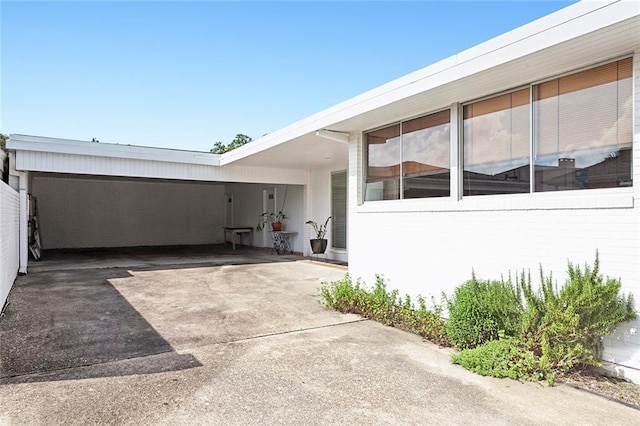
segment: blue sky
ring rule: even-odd
[[[208,151],[216,141],[230,142],[238,132],[257,138],[384,83],[414,71],[571,4],[576,1],[492,1],[334,2],[233,2],[199,1],[193,2],[139,1],[12,2],[0,1],[0,44],[0,133],[16,133],[86,140],[94,137],[104,142]]]

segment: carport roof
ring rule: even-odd
[[[215,166],[233,165],[272,168],[309,169],[324,167],[347,167],[347,144],[318,136],[317,131],[329,130],[348,136],[350,141],[356,140],[363,131],[438,110],[448,108],[457,102],[464,102],[519,86],[634,52],[640,45],[640,2],[632,0],[609,0],[601,2],[582,1],[429,66],[383,85],[315,114],[223,155],[186,151],[107,144],[89,145],[85,142],[61,140],[56,144],[38,145],[38,138],[12,135],[8,148],[20,150],[59,149],[70,151],[88,149],[94,152],[82,154],[166,161]]]
[[[11,134],[7,148],[14,150],[41,152],[47,152],[61,154],[88,155],[104,157],[170,162],[175,163],[185,163],[216,166],[220,166],[220,154],[174,149],[139,146],[76,140],[16,134]]]

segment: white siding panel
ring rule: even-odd
[[[222,167],[208,165],[155,161],[126,158],[102,157],[84,155],[64,154],[50,152],[24,151],[17,151],[16,160],[16,170],[95,175],[133,177],[141,177],[206,181],[235,182],[264,182],[278,184],[297,184],[302,185],[306,183],[306,174],[305,170],[259,167],[235,166],[231,165]]]
[[[17,275],[19,267],[19,194],[5,183],[0,181],[0,309],[3,307]]]
[[[206,244],[221,243],[223,239],[222,231],[224,216],[223,203],[224,185],[193,182],[185,183],[166,181],[105,179],[35,175],[32,184],[32,194],[38,198],[42,244],[44,249],[105,247]]]

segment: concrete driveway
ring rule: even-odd
[[[341,279],[346,270],[290,256],[282,257],[246,249],[232,254],[166,255],[151,254],[117,259],[60,257],[38,265],[16,282],[6,314],[0,321],[0,424],[366,424],[640,424],[640,411],[564,385],[550,388],[534,384],[480,377],[448,362],[451,351],[422,341],[419,337],[354,316],[328,311],[320,306],[316,295],[321,281]]]

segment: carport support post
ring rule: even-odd
[[[19,273],[23,274],[27,274],[28,252],[28,190],[21,187],[23,186],[22,181],[27,179],[21,179],[19,194],[20,209],[19,232]]]
[[[24,171],[18,171],[16,168],[16,155],[15,151],[10,151],[10,183],[13,189],[19,192],[19,267],[18,272],[21,274],[26,274],[28,261],[28,221],[29,213],[28,204],[29,182],[29,173]]]

